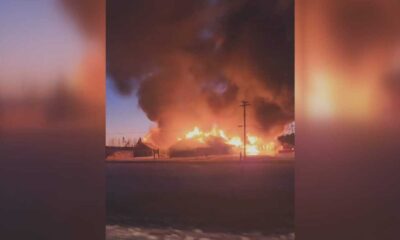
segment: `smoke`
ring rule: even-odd
[[[360,1],[356,0],[333,1],[326,5],[326,19],[328,29],[332,36],[333,41],[339,46],[338,50],[345,55],[344,57],[352,59],[356,58],[358,61],[360,57],[365,57],[365,53],[370,52],[377,48],[381,49],[385,49],[385,43],[392,47],[398,40],[399,18],[397,13],[400,8],[400,2],[391,0],[376,1],[372,0]]]
[[[95,40],[102,40],[105,30],[104,26],[105,12],[105,0],[59,0],[63,8],[76,22],[85,35],[92,37],[97,39]]]
[[[370,87],[377,90],[382,93],[377,97],[383,103],[378,107],[385,112],[398,112],[397,108],[399,101],[396,93],[400,90],[399,78],[400,56],[399,52],[400,48],[400,17],[398,13],[400,10],[400,2],[393,0],[372,1],[374,0],[362,1],[350,0],[352,1],[337,1],[329,6],[328,15],[328,27],[333,37],[334,45],[337,49],[335,57],[336,61],[352,67],[345,70],[352,74],[354,79],[359,79],[360,84],[365,84],[367,78],[371,78],[375,85]],[[384,103],[383,99],[388,99]],[[380,111],[377,115],[381,115]]]
[[[395,0],[384,0],[380,1],[368,0],[346,0],[328,1],[308,0],[298,4],[297,8],[304,17],[298,15],[299,32],[297,46],[299,58],[296,67],[298,71],[300,83],[297,94],[297,109],[300,114],[305,113],[308,117],[325,120],[336,116],[346,121],[353,121],[365,123],[372,121],[390,122],[393,117],[388,117],[388,114],[397,114],[398,99],[395,93],[398,89],[395,76],[398,74],[400,41],[400,17],[398,13],[400,9],[400,2]],[[299,109],[304,105],[306,109]],[[304,104],[300,103],[303,98]]]
[[[84,40],[81,45],[85,47],[80,50],[81,56],[75,60],[77,66],[74,70],[71,79],[73,83],[71,86],[57,86],[55,96],[52,96],[53,100],[49,107],[49,120],[55,120],[60,119],[65,116],[69,116],[74,114],[80,116],[83,122],[90,122],[90,126],[104,129],[104,120],[105,74],[105,0],[57,0],[58,5],[64,12],[81,39]],[[82,103],[78,106],[72,107],[78,102]],[[96,121],[88,120],[95,117]],[[55,117],[58,113],[60,117]]]
[[[145,0],[125,1],[107,1],[107,70],[122,94],[137,94],[140,106],[147,115],[149,119],[157,123],[161,130],[158,135],[160,139],[169,139],[172,132],[176,135],[177,129],[190,129],[195,125],[209,127],[212,123],[239,131],[237,126],[241,121],[240,101],[246,98],[252,105],[249,109],[249,128],[267,134],[276,134],[277,129],[282,129],[283,125],[294,119],[294,25],[294,1],[236,0],[232,1],[214,0],[191,1],[181,0],[158,1],[154,0]]]

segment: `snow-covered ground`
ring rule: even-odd
[[[108,225],[106,228],[106,240],[294,240],[295,238],[294,232],[286,235],[277,235],[265,236],[260,233],[247,233],[237,234],[227,233],[209,232],[205,232],[199,229],[188,230],[166,229],[147,228],[129,227],[124,227],[116,225]]]
[[[209,162],[194,161],[182,162],[127,162],[123,163],[113,162],[107,164],[107,232],[108,240],[121,239],[193,240],[220,239],[256,240],[289,239],[295,238],[290,233],[294,232],[294,161],[252,161],[242,162],[217,159]],[[190,229],[202,229],[196,231]]]

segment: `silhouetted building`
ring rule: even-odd
[[[133,150],[133,156],[136,157],[145,157],[154,156],[155,158],[155,153],[159,152],[158,151],[158,149],[156,149],[144,143],[143,142],[141,138],[139,138],[138,142],[134,145]]]
[[[231,151],[231,146],[224,143],[222,139],[217,138],[211,139],[206,143],[199,143],[195,141],[191,140],[183,140],[170,147],[169,152],[170,157],[196,157],[201,156],[220,155],[229,154]]]

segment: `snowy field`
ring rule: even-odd
[[[216,161],[134,162],[108,162],[106,166],[107,202],[107,239],[155,239],[178,240],[236,239],[245,240],[260,239],[264,240],[275,239],[294,239],[294,161],[267,160],[263,161],[258,160],[245,162],[220,160]]]
[[[111,225],[106,227],[106,240],[295,240],[295,234],[291,233],[283,235],[274,235],[266,236],[258,232],[237,234],[228,233],[208,232],[204,232],[200,229],[186,230],[185,231],[174,229],[165,229],[147,228],[147,229],[131,227],[123,227],[115,225]]]

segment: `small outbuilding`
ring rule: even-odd
[[[159,151],[159,150],[143,142],[141,138],[140,137],[138,141],[133,147],[133,156],[136,157],[148,157],[152,156],[155,157],[155,156]]]

